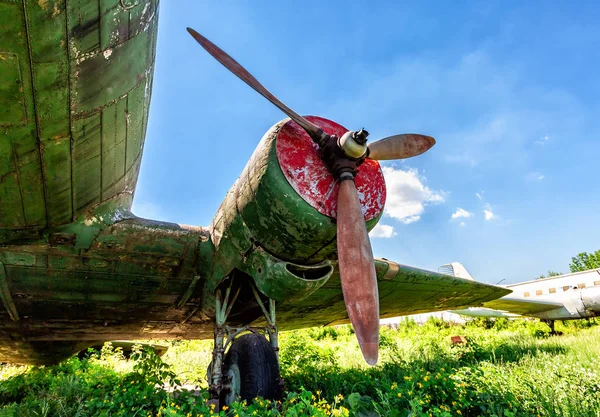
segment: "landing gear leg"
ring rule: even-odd
[[[545,320],[541,320],[549,326],[551,331],[550,334],[553,335],[557,335],[561,332],[556,332],[555,329],[555,320],[552,320],[549,319]]]
[[[253,293],[267,321],[267,325],[263,328],[259,328],[247,326],[241,327],[232,327],[225,324],[226,320],[239,294],[239,288],[229,302],[231,291],[230,285],[223,298],[221,291],[217,289],[216,298],[216,318],[215,323],[213,356],[208,372],[210,400],[218,409],[239,399],[250,401],[257,397],[274,400],[280,398],[284,383],[280,377],[278,350],[278,332],[275,319],[275,300],[269,300],[268,311],[265,306],[256,288],[252,286]]]

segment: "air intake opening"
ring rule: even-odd
[[[318,280],[330,275],[334,268],[330,265],[325,265],[318,267],[314,267],[302,266],[288,263],[285,268],[291,273],[297,277],[306,280]]]

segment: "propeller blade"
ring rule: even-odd
[[[430,149],[436,142],[434,138],[429,136],[417,134],[399,134],[379,140],[368,145],[370,159],[379,160],[390,160],[410,158],[421,154]]]
[[[270,92],[242,66],[229,55],[217,46],[194,30],[188,27],[187,30],[204,49],[231,72],[264,97],[277,107],[306,131],[314,139],[320,140],[323,132],[320,128],[299,115],[278,99]]]
[[[348,315],[353,326],[364,358],[369,365],[376,365],[378,358],[379,324],[379,305],[378,288],[372,250],[356,187],[353,180],[340,181],[337,211],[337,243],[341,285]]]

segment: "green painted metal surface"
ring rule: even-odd
[[[69,223],[95,205],[119,196],[126,207],[130,206],[139,168],[149,107],[157,27],[158,2],[153,0],[137,2],[128,7],[120,0],[85,0],[0,1],[0,128],[4,133],[0,148],[0,243],[22,238],[22,229],[32,230]]]
[[[456,306],[467,305],[478,305],[486,301],[498,298],[511,292],[507,289],[406,266],[382,259],[376,259],[380,304],[380,314],[382,318],[391,317],[452,309]],[[343,300],[337,267],[332,277],[316,292],[306,299],[278,305],[278,325],[281,330],[291,330],[306,327],[345,324],[349,321]],[[387,274],[390,266],[394,267],[394,274]],[[263,319],[259,319],[253,324],[260,324]]]
[[[240,265],[240,269],[252,277],[258,289],[269,298],[281,302],[289,302],[303,299],[311,295],[326,283],[333,273],[333,268],[328,261],[312,265],[299,265],[286,262],[276,258],[266,252],[262,248],[258,248],[248,255],[244,264]]]
[[[215,290],[230,280],[237,280],[244,290],[231,312],[231,319],[240,324],[254,323],[261,314],[248,283],[254,282],[262,294],[278,301],[278,327],[286,329],[343,322],[347,319],[335,259],[335,221],[317,212],[296,193],[282,173],[273,148],[281,122],[271,129],[226,197],[209,229],[135,218],[130,209],[141,160],[148,114],[157,34],[158,0],[0,0],[0,133],[0,256],[0,360],[24,363],[53,363],[100,341],[119,339],[212,338],[215,313]],[[388,316],[474,305],[506,294],[504,289],[377,261],[382,315]],[[377,223],[377,217],[367,222],[370,229]]]

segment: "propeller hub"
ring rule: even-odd
[[[356,159],[360,159],[365,155],[367,151],[367,147],[366,145],[368,133],[367,131],[361,129],[360,131],[349,131],[344,134],[338,141],[338,145],[343,151],[345,155],[351,158]]]

